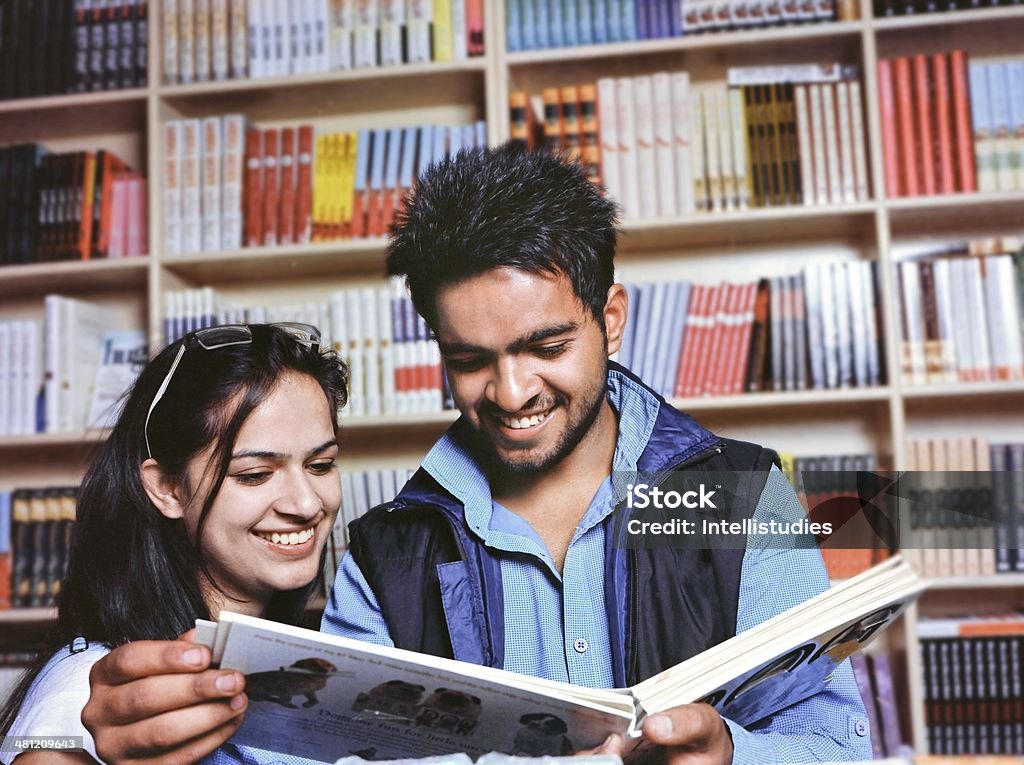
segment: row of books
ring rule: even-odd
[[[900,515],[901,535],[909,541],[903,552],[905,558],[925,577],[969,576],[1024,572],[1024,444],[990,444],[986,438],[915,439],[907,443],[907,491],[910,495]]]
[[[426,165],[460,149],[486,144],[486,125],[482,122],[459,126],[425,125],[386,129],[366,129],[315,136],[312,124],[263,129],[248,124],[244,115],[230,115],[169,121],[163,126],[165,251],[174,254],[352,238],[383,235],[396,205]]]
[[[145,86],[147,82],[148,35],[147,22],[147,0],[0,0],[0,70],[5,74],[0,80],[0,100],[79,92],[109,90]]]
[[[929,752],[941,754],[1024,754],[1024,636],[1024,614],[1016,613],[1000,617],[976,617],[941,619],[922,619],[918,623],[922,662],[922,684],[925,700],[925,719]]]
[[[593,86],[550,88],[542,92],[544,118],[541,138],[528,95],[520,90],[510,95],[511,138],[527,145],[568,152],[587,166],[589,175],[600,181],[621,206],[624,219],[647,219],[703,211],[717,211],[797,204],[834,204],[868,200],[870,195],[860,83],[849,72],[832,65],[729,69],[727,86],[692,87],[687,72],[601,79]]]
[[[368,2],[345,0],[164,0],[162,9],[163,81],[169,85],[218,80],[296,75],[388,65],[464,60],[484,53],[484,0],[375,0]]]
[[[50,487],[7,491],[0,491],[0,609],[54,606],[57,602],[64,577],[75,516],[77,487]]]
[[[330,593],[338,567],[349,546],[348,524],[362,516],[370,509],[394,498],[413,474],[412,469],[378,469],[380,470],[349,471],[341,472],[342,504],[331,534],[324,563],[323,576],[325,593]]]
[[[684,281],[627,286],[630,295],[629,320],[618,359],[667,398],[738,394],[743,392],[872,387],[884,381],[878,314],[879,305],[874,264],[867,262],[816,264],[795,275],[766,278],[743,284],[694,285]]]
[[[899,262],[897,266],[901,333],[901,367],[904,380],[911,385],[999,380],[1019,380],[1024,376],[1024,251],[1018,239],[997,240],[999,254],[985,254],[987,242],[950,246],[941,257],[928,256]]]
[[[675,37],[698,33],[770,27],[786,24],[827,22],[837,19],[837,6],[832,0],[627,0],[506,0],[506,37],[508,50],[512,52]],[[839,2],[838,17],[845,20],[857,18],[856,3]]]
[[[148,214],[146,208],[146,181],[109,150],[50,153],[37,143],[0,148],[0,198],[7,200],[7,209],[0,217],[0,265],[51,261],[138,256],[148,251]]]
[[[167,342],[172,342],[192,330],[217,324],[298,321],[320,327],[322,343],[337,350],[349,366],[349,398],[343,416],[370,416],[441,411],[452,406],[447,399],[439,350],[432,340],[425,322],[415,311],[402,280],[392,279],[389,288],[366,287],[332,291],[326,300],[292,304],[251,306],[243,307],[227,299],[211,287],[171,292],[165,294],[165,329]]]
[[[984,8],[991,8],[1018,4],[1017,0],[874,0],[874,16],[879,17],[886,17],[949,12],[963,10],[978,10]]]
[[[889,655],[883,652],[868,653],[862,651],[849,656],[853,671],[869,720],[872,748],[875,760],[907,754],[910,749],[905,742],[902,733],[900,711],[896,696],[892,665]]]

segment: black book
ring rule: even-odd
[[[117,11],[118,15],[119,34],[118,39],[119,46],[118,59],[118,88],[129,88],[135,86],[135,66],[136,46],[135,35],[136,29],[135,8],[138,0],[121,0]]]
[[[90,55],[89,48],[90,44],[91,0],[73,0],[74,4],[74,92],[83,92],[89,89]]]
[[[8,192],[8,173],[9,157],[11,150],[8,148],[0,148],[0,200],[6,200]],[[0,214],[0,265],[8,264],[11,246],[8,240],[8,223],[7,216]],[[0,0],[0,4],[4,1]]]
[[[136,21],[134,38],[135,46],[135,87],[143,87],[147,86],[148,69],[148,0],[134,0],[133,13]]]
[[[104,65],[103,90],[114,90],[120,88],[121,74],[121,47],[120,0],[107,0],[105,9],[103,11],[104,49]]]
[[[5,193],[5,211],[2,213],[6,219],[6,262],[13,264],[22,262],[19,251],[20,232],[19,197],[18,190],[23,180],[23,173],[24,153],[22,144],[8,148],[7,185]]]
[[[93,91],[103,90],[105,81],[105,50],[106,30],[104,13],[107,2],[113,0],[92,0],[89,15],[89,45],[88,68],[88,90]]]

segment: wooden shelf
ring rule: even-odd
[[[928,592],[939,592],[953,590],[976,589],[993,589],[1024,588],[1024,573],[1009,573],[984,576],[952,577],[939,577],[926,580],[929,588]]]
[[[830,391],[801,391],[754,393],[725,396],[708,396],[697,398],[674,398],[670,403],[686,412],[763,409],[772,410],[782,407],[832,406],[843,407],[859,403],[872,403],[890,400],[893,391],[888,387],[876,387],[874,388],[834,390]]]
[[[759,30],[714,32],[651,40],[546,49],[542,50],[507,53],[507,64],[511,68],[568,61],[599,60],[708,49],[725,49],[743,46],[762,46],[775,43],[833,39],[837,37],[850,37],[861,34],[866,27],[863,21],[826,22],[796,26],[782,26]]]
[[[35,434],[22,436],[10,436],[0,437],[0,451],[7,450],[35,450],[60,448],[64,449],[87,448],[97,445],[106,439],[109,434],[108,431],[97,430],[84,432]]]
[[[381,431],[418,429],[427,430],[435,429],[440,430],[452,424],[458,418],[459,414],[456,410],[442,410],[444,411],[410,414],[399,414],[379,416],[359,416],[341,417],[341,426],[342,434],[346,431],[364,431],[377,430]]]
[[[880,18],[871,22],[871,29],[883,33],[908,29],[948,26],[957,26],[970,24],[1011,20],[1024,20],[1024,7],[1011,6],[976,10],[939,12]]]
[[[49,622],[57,619],[57,608],[16,608],[10,609],[0,610],[0,623],[16,623],[20,624]]]
[[[25,115],[34,112],[71,112],[82,109],[91,109],[98,106],[108,107],[118,104],[144,104],[148,93],[146,88],[116,90],[37,97],[0,101],[0,114],[14,113]]]
[[[922,400],[948,398],[1004,396],[1012,396],[1024,394],[1024,381],[995,381],[997,382],[958,383],[917,387],[904,386],[901,391],[903,398],[911,400]]]
[[[136,257],[110,260],[70,261],[39,263],[0,267],[0,298],[52,291],[64,293],[111,290],[142,290],[146,289],[149,257]]]
[[[265,248],[248,248],[183,255],[167,256],[160,262],[163,267],[176,275],[200,283],[238,283],[242,273],[245,281],[320,276],[357,272],[384,275],[384,253],[387,239],[375,238],[300,245],[288,245]]]
[[[892,198],[885,200],[884,204],[894,215],[905,211],[917,211],[924,210],[948,213],[967,208],[984,208],[996,205],[1024,205],[1024,192],[1018,191],[1008,192],[966,193],[955,194]]]

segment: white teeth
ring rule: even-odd
[[[276,532],[271,535],[271,541],[274,543],[279,543],[281,540],[281,535]]]
[[[507,427],[514,429],[523,429],[536,426],[543,422],[548,416],[550,412],[546,412],[541,414],[520,418],[500,418],[502,423]]]
[[[257,532],[257,535],[264,539],[273,543],[285,546],[300,544],[304,543],[314,536],[314,531],[312,527],[298,532],[283,533],[275,532],[271,533]]]

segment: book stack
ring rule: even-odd
[[[413,474],[414,469],[383,469],[374,470],[343,472],[341,476],[342,496],[342,505],[331,534],[323,569],[324,592],[330,594],[338,567],[349,546],[348,524],[364,515],[368,510],[394,498]]]
[[[756,29],[786,24],[827,22],[837,19],[836,3],[832,0],[755,0],[627,0],[611,2],[607,0],[506,0],[506,31],[507,47],[510,52],[677,37],[699,33]],[[839,2],[838,19],[847,20],[858,18],[856,3]]]
[[[315,135],[312,124],[262,129],[249,124],[243,115],[234,114],[201,119],[172,120],[164,123],[164,216],[165,252],[174,254],[383,236],[401,199],[427,164],[463,149],[486,145],[486,127],[483,121],[461,126],[424,125]]]
[[[727,84],[692,87],[686,72],[599,79],[595,85],[543,90],[543,125],[534,120],[529,95],[519,90],[510,95],[511,138],[526,146],[566,152],[579,160],[621,206],[623,220],[649,219],[698,212],[715,212],[790,205],[825,205],[867,201],[870,196],[861,90],[854,71],[833,64],[729,69]]]
[[[925,714],[929,752],[936,754],[1024,754],[1024,680],[1024,614],[1013,613],[1002,616],[968,617],[944,619],[921,619],[917,626],[921,644]]]
[[[908,540],[903,554],[923,576],[934,577],[986,575],[1024,571],[1024,444],[990,444],[986,438],[911,439],[906,446],[908,472],[904,477],[910,500],[901,505],[900,521],[903,526],[901,537]]]
[[[148,251],[148,233],[145,179],[131,170],[112,152],[105,150],[52,154],[38,144],[23,144],[0,149],[0,198],[7,200],[7,209],[0,217],[0,265],[139,256]]]
[[[816,390],[877,386],[883,379],[875,266],[868,262],[816,264],[795,275],[766,278],[743,284],[696,285],[685,281],[626,286],[629,294],[629,317],[618,359],[665,397],[692,397],[761,391]]]
[[[146,86],[148,49],[147,10],[148,0],[46,0],[42,2],[25,2],[21,0],[0,0],[0,17],[3,21],[0,40],[0,99],[24,98],[77,92],[110,90]]]
[[[58,600],[65,573],[75,517],[77,487],[51,487],[0,491],[0,609],[55,606]]]
[[[163,81],[167,84],[186,84],[218,80],[298,75],[388,65],[464,60],[484,53],[483,0],[383,0],[371,2],[340,0],[165,0],[162,9],[163,49]]]
[[[225,299],[211,287],[171,292],[165,294],[165,331],[168,344],[198,328],[222,324],[297,321],[319,327],[323,344],[334,348],[347,361],[350,376],[348,404],[342,412],[345,416],[366,416],[436,412],[453,406],[447,399],[439,350],[431,338],[425,322],[415,311],[402,280],[393,279],[389,288],[364,287],[333,291],[326,300],[294,304],[242,307]]]
[[[897,264],[901,334],[901,368],[904,381],[912,385],[1000,380],[1021,380],[1024,375],[1024,247],[1017,237],[952,244],[938,253],[919,253]]]
[[[1021,162],[1024,146],[1018,138],[1024,131],[1024,59],[1000,60],[969,59],[961,49],[950,52],[880,60],[877,65],[887,194],[890,198],[978,191],[985,192],[1024,190],[1024,173]]]

